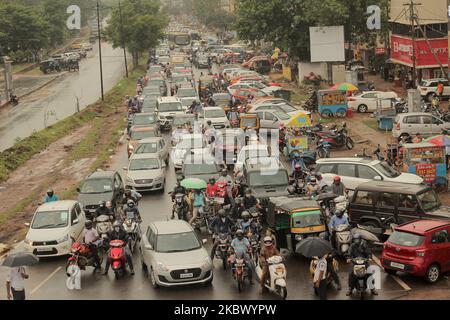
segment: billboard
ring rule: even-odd
[[[331,26],[329,27],[310,27],[311,60],[311,62],[332,62],[345,61],[344,34],[344,26]]]
[[[412,61],[413,43],[411,38],[403,37],[395,35],[391,35],[391,59],[395,62],[412,67],[413,62]],[[416,68],[424,68],[439,67],[439,62],[436,60],[425,39],[416,39],[414,43],[416,56]],[[446,67],[448,63],[448,42],[447,38],[441,38],[437,39],[428,39],[433,50],[436,54],[440,62]]]

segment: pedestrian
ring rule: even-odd
[[[413,138],[412,143],[421,143],[423,139],[423,138],[420,133],[416,133],[415,137]]]
[[[25,267],[12,267],[7,277],[6,284],[7,296],[8,300],[25,300],[25,292],[24,279],[28,279],[30,277],[26,272]]]
[[[442,100],[444,89],[444,85],[442,81],[439,81],[437,88],[437,90],[440,100]]]
[[[317,292],[319,296],[320,300],[327,300],[327,263],[328,253],[322,257],[322,258],[317,261],[316,269],[315,270],[313,282],[314,282],[314,287]]]

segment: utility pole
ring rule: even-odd
[[[126,51],[125,40],[123,30],[122,10],[121,7],[121,1],[119,0],[118,4],[119,4],[120,25],[121,31],[121,36],[123,51],[124,55],[125,67],[126,75],[127,79],[129,77],[128,70],[127,58]]]
[[[410,3],[406,4],[402,4],[405,6],[409,6],[409,10],[411,26],[412,49],[412,63],[413,67],[412,78],[412,85],[415,90],[416,87],[416,81],[417,77],[416,62],[415,38],[415,22],[417,18],[416,14],[415,13],[415,6],[417,5],[421,5],[421,3],[414,3],[413,0],[410,0]]]
[[[98,0],[97,0],[97,4],[96,7],[97,11],[98,27],[98,32],[99,50],[100,69],[101,87],[101,93],[102,101],[104,101],[104,95],[103,76],[102,60],[101,41],[101,36],[100,19],[100,15],[99,4]]]

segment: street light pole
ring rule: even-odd
[[[124,56],[125,66],[126,76],[128,79],[129,75],[128,72],[128,68],[126,52],[125,40],[123,30],[122,10],[121,7],[121,1],[119,0],[118,4],[119,4],[120,25],[121,33],[122,44]]]
[[[96,7],[97,11],[98,27],[98,32],[99,50],[100,69],[101,87],[101,91],[102,101],[104,101],[104,95],[103,76],[102,59],[101,42],[101,38],[100,19],[99,4],[98,0],[97,0],[97,4]]]

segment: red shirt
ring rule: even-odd
[[[218,189],[218,186],[216,182],[214,185],[211,185],[209,182],[206,189],[206,193],[207,197],[215,197]]]

